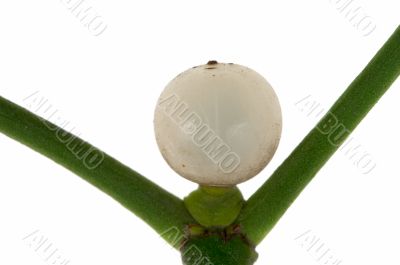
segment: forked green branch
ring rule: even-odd
[[[225,241],[214,235],[207,238],[192,238],[206,253],[210,258],[213,254],[218,261],[224,255],[243,264],[252,264],[256,258],[252,248],[260,242],[274,226],[292,203],[325,163],[400,74],[400,26],[376,55],[316,126],[304,139],[267,181],[245,204],[234,226],[239,231],[225,248],[219,248],[218,244]],[[93,168],[82,161],[82,154],[93,149],[98,150],[88,143],[0,96],[0,131],[12,138],[26,145],[70,170],[111,196],[146,222],[159,233],[174,247],[179,247],[177,237],[165,232],[178,230],[182,231],[186,225],[196,223],[187,210],[182,200],[169,193],[108,155],[99,151],[102,158],[100,163]],[[244,263],[241,259],[249,261]]]
[[[365,68],[350,85],[326,114],[263,185],[260,189],[249,198],[237,221],[241,225],[242,231],[254,244],[258,244],[274,226],[301,192],[328,160],[374,105],[387,90],[400,74],[400,26],[392,35]]]

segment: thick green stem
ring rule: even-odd
[[[241,226],[242,231],[254,244],[258,244],[274,226],[300,193],[359,123],[400,74],[400,26],[394,33],[365,68],[351,84],[316,126],[302,141],[257,192],[250,197],[237,221]]]
[[[78,175],[112,197],[145,221],[175,247],[179,247],[176,241],[179,235],[171,237],[169,231],[182,231],[186,224],[196,223],[186,209],[182,200],[169,193],[136,172],[79,138],[7,100],[0,96],[0,132],[26,145],[44,155]]]

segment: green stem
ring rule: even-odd
[[[5,99],[0,96],[0,132],[5,134],[44,155],[78,175],[112,197],[147,223],[155,230],[163,236],[165,240],[175,247],[180,247],[177,242],[178,234],[171,236],[171,231],[183,231],[185,224],[196,223],[186,209],[182,200],[169,193],[139,174],[88,143],[19,106]]]
[[[352,83],[326,114],[271,176],[256,193],[251,196],[244,207],[237,221],[241,225],[242,231],[254,244],[258,244],[274,226],[300,193],[359,123],[400,74],[400,26],[398,28],[365,68]]]

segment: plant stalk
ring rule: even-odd
[[[334,104],[327,113],[309,133],[272,175],[249,199],[245,205],[237,221],[241,226],[242,231],[254,244],[258,244],[274,226],[306,186],[356,127],[374,105],[388,89],[400,74],[400,27],[398,27],[392,35],[363,70]]]
[[[170,244],[178,249],[177,236],[171,236],[170,231],[183,234],[183,230],[186,224],[195,224],[196,222],[185,208],[183,201],[160,187],[110,156],[85,141],[0,96],[0,131],[10,137],[42,154],[71,171],[109,195],[146,222]]]

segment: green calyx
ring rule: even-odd
[[[184,203],[187,209],[194,219],[200,224],[205,227],[227,227],[235,221],[239,214],[244,203],[243,197],[240,191],[236,186],[230,187],[215,187],[199,186],[199,188],[191,193],[186,197],[184,199]]]

